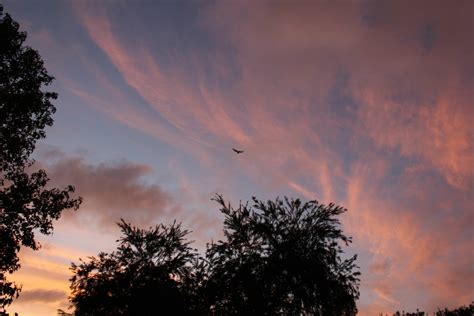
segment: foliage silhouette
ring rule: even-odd
[[[147,315],[166,314],[184,315],[192,313],[193,299],[192,288],[186,285],[194,285],[189,280],[196,279],[193,267],[198,267],[196,250],[191,248],[185,238],[189,232],[182,229],[180,224],[173,223],[169,226],[159,225],[147,230],[135,228],[122,220],[119,225],[124,235],[118,240],[119,244],[117,251],[110,253],[101,253],[97,257],[90,257],[88,262],[83,261],[78,265],[72,264],[71,292],[70,300],[75,309],[75,315]]]
[[[342,250],[340,243],[347,244],[352,240],[343,234],[336,217],[346,210],[331,204],[326,206],[313,201],[302,204],[300,200],[288,199],[264,202],[253,199],[254,205],[240,205],[237,210],[226,204],[221,196],[217,195],[214,200],[218,202],[225,217],[224,224],[225,241],[208,244],[205,258],[199,257],[185,239],[188,231],[175,224],[168,227],[161,225],[149,230],[137,229],[122,221],[119,225],[123,233],[117,251],[110,254],[100,253],[98,257],[90,257],[88,262],[72,265],[71,293],[70,300],[76,311],[76,315],[152,315],[158,312],[163,314],[228,315],[355,315],[357,311],[355,302],[358,297],[359,273],[355,264],[356,256],[345,260],[341,258]]]
[[[442,310],[442,309],[437,308],[439,309],[433,314],[436,316],[474,316],[474,302],[473,302],[467,306],[462,306],[451,310],[446,308]],[[406,312],[404,311],[400,312],[398,311],[393,314],[393,316],[424,316],[429,314],[423,311],[419,311],[417,308],[416,312]]]
[[[446,308],[444,310],[438,309],[435,313],[436,316],[474,316],[474,301],[468,306],[463,306],[450,310]]]
[[[355,315],[357,311],[355,302],[358,297],[359,273],[355,264],[356,256],[345,260],[341,258],[342,250],[340,242],[346,245],[351,242],[351,238],[345,236],[339,226],[339,220],[334,218],[347,210],[332,204],[326,206],[314,201],[303,203],[297,199],[280,199],[264,202],[253,198],[253,206],[241,205],[236,209],[225,203],[222,196],[218,195],[213,199],[221,205],[221,212],[225,215],[224,228],[225,241],[220,241],[209,246],[206,255],[209,271],[203,294],[208,305],[219,315]]]
[[[44,128],[53,124],[52,115],[56,110],[51,101],[57,98],[57,93],[43,91],[44,86],[49,85],[53,79],[48,73],[38,52],[25,45],[26,33],[20,32],[18,23],[13,20],[10,15],[0,16],[0,36],[2,43],[0,47],[0,310],[4,309],[19,294],[21,287],[7,280],[7,274],[15,271],[20,268],[18,252],[22,245],[36,250],[40,247],[35,238],[35,230],[39,230],[41,234],[50,234],[53,228],[52,221],[58,219],[64,209],[78,209],[82,199],[74,199],[69,196],[75,189],[71,186],[61,190],[55,188],[44,189],[49,179],[44,169],[33,173],[27,172],[34,162],[30,157],[35,147],[36,141],[46,136]]]

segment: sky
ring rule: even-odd
[[[201,250],[208,242],[222,238],[222,217],[211,198],[218,192],[234,205],[252,198],[267,199],[286,196],[342,205],[349,210],[341,218],[344,232],[354,239],[346,254],[357,254],[361,275],[359,315],[375,315],[419,308],[433,313],[437,307],[456,307],[474,301],[474,1],[373,1],[369,0],[261,1],[21,1],[5,0],[4,7],[28,34],[27,44],[39,51],[50,74],[57,78],[49,89],[59,93],[54,125],[47,129],[47,139],[40,141],[34,154],[38,166],[46,169],[54,186],[73,184],[84,202],[78,212],[66,211],[54,225],[53,236],[38,236],[43,248],[39,251],[20,250],[22,268],[11,277],[23,285],[22,296],[8,309],[21,315],[54,315],[57,308],[68,310],[70,263],[114,249],[120,232],[115,223],[122,218],[141,228],[177,220],[193,232],[190,237]],[[244,154],[233,154],[231,147],[245,150]]]

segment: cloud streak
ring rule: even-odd
[[[20,301],[24,303],[29,302],[46,302],[44,303],[58,302],[66,299],[68,294],[63,291],[53,290],[39,289],[34,290],[21,291]]]

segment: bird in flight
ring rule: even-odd
[[[231,149],[236,153],[239,154],[245,152],[242,150],[238,150],[234,148]]]

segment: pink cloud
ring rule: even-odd
[[[212,92],[208,87],[202,86],[187,85],[187,76],[186,69],[176,68],[172,72],[168,72],[159,67],[151,53],[139,44],[138,48],[125,44],[116,36],[106,15],[96,13],[92,14],[87,9],[81,8],[79,12],[84,25],[95,42],[109,57],[112,62],[121,73],[126,82],[138,92],[149,104],[153,108],[172,125],[179,130],[184,131],[185,136],[190,138],[203,145],[210,147],[216,146],[202,137],[201,132],[210,132],[209,135],[217,139],[235,138],[243,142],[249,139],[240,127],[231,117],[227,109],[220,104],[219,96]],[[176,52],[174,58],[185,58]],[[188,126],[195,126],[194,130],[189,129]]]
[[[426,163],[431,165],[443,175],[449,184],[467,190],[474,186],[474,173],[471,167],[474,163],[474,134],[470,125],[470,118],[474,113],[468,103],[462,104],[463,100],[457,100],[453,97],[451,100],[441,99],[434,106],[429,104],[423,105],[392,102],[388,101],[382,96],[370,92],[361,97],[364,106],[358,114],[366,132],[378,145],[399,150],[402,155],[421,157]]]
[[[310,3],[291,4],[283,1],[268,6],[263,3],[248,5],[222,3],[210,9],[206,16],[208,26],[221,36],[230,37],[239,53],[240,63],[243,67],[244,95],[252,98],[249,103],[256,109],[250,112],[252,117],[270,117],[268,125],[273,126],[278,125],[278,120],[271,116],[280,111],[294,113],[303,108],[291,102],[281,107],[268,107],[264,99],[270,99],[276,104],[285,97],[285,93],[296,88],[318,100],[320,104],[313,104],[314,110],[327,119],[329,109],[319,97],[327,93],[334,78],[340,72],[350,73],[349,92],[359,105],[356,125],[346,122],[341,122],[364,132],[356,134],[362,137],[370,136],[378,146],[400,149],[402,155],[421,157],[442,173],[450,184],[465,188],[472,187],[474,152],[474,134],[468,120],[473,115],[472,108],[473,92],[466,86],[464,69],[474,51],[473,41],[466,41],[473,33],[471,20],[465,12],[473,7],[466,1],[446,15],[442,3],[426,5],[421,2],[417,3],[420,10],[410,10],[406,13],[403,5],[394,3],[365,8],[358,2],[336,4]],[[436,46],[428,52],[424,52],[420,32],[429,23],[436,23]],[[376,25],[370,27],[360,18],[365,14],[376,16]],[[395,99],[395,95],[408,95],[414,91],[420,95],[419,100]],[[431,22],[426,16],[440,17]],[[449,34],[455,34],[459,40],[454,40]],[[259,96],[253,95],[257,88]]]
[[[389,303],[383,310],[389,313],[394,308],[406,307],[408,297],[404,293],[417,293],[417,288],[424,288],[425,294],[433,298],[425,307],[433,311],[436,306],[460,304],[469,296],[469,288],[474,279],[464,267],[472,256],[473,251],[468,249],[467,245],[472,243],[472,234],[461,239],[458,235],[462,226],[456,223],[450,224],[435,219],[440,215],[438,209],[431,209],[422,199],[408,209],[403,203],[394,199],[381,198],[382,194],[371,176],[370,169],[363,165],[353,170],[352,174],[348,179],[348,199],[345,205],[351,210],[345,223],[358,244],[362,243],[374,256],[369,268],[370,275],[364,275],[363,284]],[[385,285],[390,284],[393,290],[389,293],[380,289],[381,284]],[[472,222],[472,215],[459,215],[463,221]],[[453,277],[460,268],[465,271],[463,278]],[[450,205],[455,206],[456,196],[448,197]],[[433,221],[437,224],[426,229],[424,226]],[[412,195],[407,191],[404,195],[407,200]],[[470,207],[465,204],[461,209]]]
[[[301,137],[313,133],[302,124],[297,126],[289,126],[263,104],[258,104],[258,100],[245,100],[238,111],[227,96],[208,84],[204,78],[205,70],[196,63],[197,77],[190,80],[187,72],[178,66],[166,71],[160,68],[149,52],[143,48],[131,50],[128,45],[119,39],[112,30],[112,25],[105,14],[92,13],[81,7],[79,15],[91,37],[108,56],[127,82],[140,94],[159,115],[163,117],[179,131],[180,137],[194,140],[197,144],[206,146],[207,151],[216,151],[220,147],[235,144],[257,154],[258,159],[254,161],[256,169],[268,169],[271,178],[278,179],[294,169],[305,170],[296,166],[300,159],[290,156],[280,149],[291,143],[303,149]],[[129,107],[124,111],[113,107],[107,112],[113,117],[126,124],[155,135],[166,141],[176,144],[181,148],[187,148],[186,144],[155,121],[156,127],[153,127],[153,119]],[[302,150],[301,155],[313,165],[318,167],[320,176],[315,180],[321,187],[325,198],[331,198],[332,194],[329,169],[333,168],[324,162],[331,153],[319,146],[314,150],[320,150],[323,162],[320,167]],[[287,110],[286,102],[294,102],[292,98],[287,98],[271,109],[277,111],[281,110],[283,116],[290,115],[298,119],[306,114],[304,110],[293,113]],[[90,99],[90,103],[96,103],[92,97],[78,91],[81,96]],[[311,139],[304,142],[319,142],[317,135],[313,134]],[[226,66],[218,65],[218,72],[225,73]],[[192,145],[193,154],[199,155],[200,150]],[[248,174],[254,173],[253,167],[243,170]],[[248,111],[248,115],[242,116],[242,107]],[[273,175],[275,168],[280,169],[282,173]],[[174,57],[178,60],[182,58],[179,54]],[[254,131],[250,139],[249,131]],[[159,132],[151,132],[157,128]],[[213,165],[209,160],[208,165]]]

